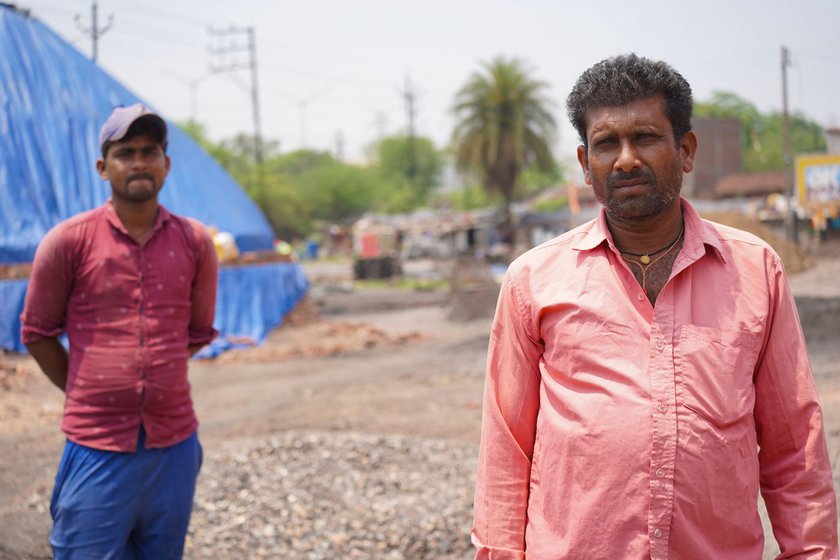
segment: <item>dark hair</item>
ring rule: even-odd
[[[114,143],[119,142],[127,141],[137,136],[146,135],[155,139],[161,146],[164,152],[167,150],[168,142],[162,139],[160,127],[149,119],[141,117],[132,123],[121,139],[113,141],[106,141],[102,147],[102,155],[103,159],[107,156],[107,152]]]
[[[585,118],[587,112],[593,108],[622,106],[632,102],[662,94],[666,104],[667,116],[671,122],[675,141],[679,142],[683,135],[692,129],[691,122],[693,103],[690,85],[680,74],[665,62],[652,60],[632,54],[615,56],[601,61],[582,73],[567,99],[567,113],[583,144],[587,145]]]

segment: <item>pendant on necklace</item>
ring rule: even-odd
[[[649,256],[647,255],[642,255],[640,258],[640,262],[645,265],[650,264],[651,260]]]

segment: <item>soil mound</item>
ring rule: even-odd
[[[769,227],[757,219],[737,212],[710,212],[703,213],[702,217],[711,221],[752,233],[767,242],[779,255],[788,274],[801,272],[810,268],[814,265],[814,261],[806,254],[804,250],[795,243],[779,235]]]

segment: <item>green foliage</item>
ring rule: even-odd
[[[714,92],[710,101],[696,104],[694,114],[699,117],[736,118],[742,123],[742,148],[744,169],[749,172],[774,171],[784,170],[783,145],[783,117],[781,113],[761,113],[753,104],[733,93],[727,92]],[[789,116],[789,125],[792,157],[804,153],[825,151],[825,139],[821,127],[801,114],[795,113]]]
[[[529,198],[550,188],[556,187],[564,183],[564,174],[560,165],[556,163],[549,170],[543,170],[533,167],[523,170],[520,176],[519,187],[517,192],[518,198]]]
[[[547,172],[555,167],[551,146],[556,133],[556,125],[550,110],[551,102],[544,94],[546,84],[531,77],[528,68],[519,60],[499,57],[483,65],[483,72],[474,73],[457,93],[453,108],[456,124],[453,134],[453,147],[457,165],[462,169],[477,171],[486,190],[500,192],[504,201],[503,208],[508,224],[510,223],[510,205],[523,170],[534,167]]]
[[[443,167],[443,158],[430,139],[422,137],[411,138],[401,135],[383,139],[377,146],[378,166],[379,172],[387,181],[395,186],[395,200],[391,202],[395,207],[409,209],[423,204],[432,190],[438,185]]]
[[[434,197],[434,206],[447,206],[459,211],[466,211],[501,206],[504,202],[500,194],[496,192],[491,192],[478,183],[469,183],[461,189],[447,194]]]
[[[417,196],[406,182],[388,181],[377,168],[366,168],[337,162],[329,153],[312,150],[300,150],[283,154],[279,152],[277,142],[267,142],[263,144],[264,161],[262,173],[258,173],[254,157],[254,138],[244,134],[216,143],[209,140],[203,127],[197,123],[187,122],[181,127],[219,162],[260,206],[279,237],[285,239],[305,237],[313,233],[319,222],[348,222],[371,210],[404,209],[416,206]]]
[[[547,213],[560,211],[568,207],[568,199],[565,197],[556,197],[541,201],[533,205],[533,210],[536,212],[543,212]]]
[[[310,170],[318,167],[335,163],[333,156],[327,152],[323,152],[310,149],[302,149],[284,154],[278,154],[266,162],[266,172],[269,174],[275,174],[290,177],[296,177]]]
[[[300,196],[310,211],[312,218],[333,222],[345,222],[377,207],[386,188],[384,181],[377,173],[371,170],[337,162],[333,162],[315,167],[295,177],[293,183],[294,189]]]

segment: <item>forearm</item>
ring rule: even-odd
[[[200,343],[196,344],[190,344],[188,347],[190,357],[194,356],[197,353],[207,344],[204,343]]]
[[[69,360],[67,351],[57,338],[47,338],[25,345],[40,368],[53,384],[65,392],[67,379],[68,365]]]

